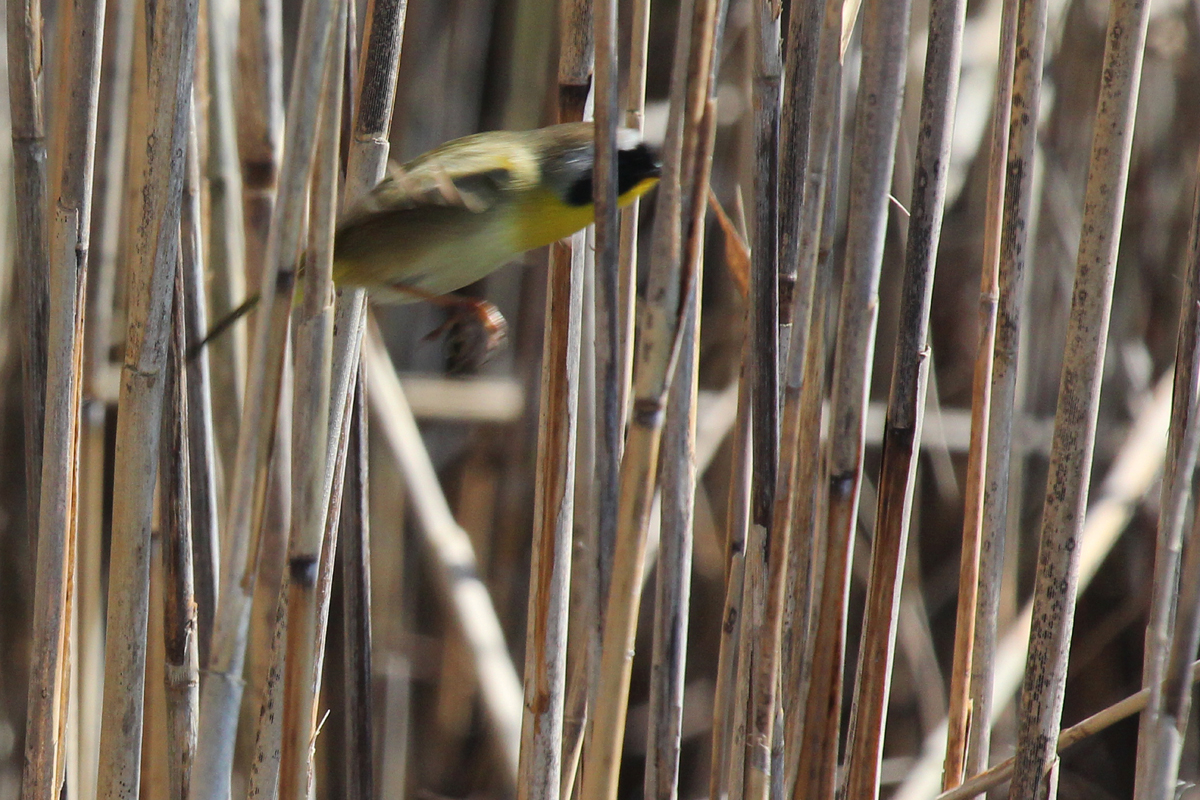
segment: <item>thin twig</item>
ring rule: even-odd
[[[1060,733],[1055,750],[1060,754],[1073,745],[1104,730],[1146,708],[1150,695],[1150,689],[1144,689],[1094,714]],[[934,800],[968,800],[1008,781],[1013,772],[1015,758],[1011,757],[984,772],[974,776],[956,788],[938,795]],[[1200,661],[1190,665],[1190,680],[1184,684],[1190,690],[1190,685],[1200,680]]]

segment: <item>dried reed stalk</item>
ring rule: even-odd
[[[779,203],[778,166],[782,60],[780,38],[780,6],[770,2],[756,2],[752,99],[755,149],[753,238],[748,302],[749,306],[751,430],[751,472],[750,521],[746,542],[746,567],[749,577],[743,602],[748,648],[745,666],[747,699],[743,798],[747,800],[765,800],[769,796],[776,701],[779,632],[782,616],[788,537],[771,526],[779,451],[779,290],[778,231]]]
[[[38,529],[42,471],[43,427],[46,402],[47,337],[49,310],[49,260],[46,230],[48,199],[45,130],[42,91],[42,23],[41,0],[10,0],[7,4],[7,51],[16,219],[16,249],[14,266],[18,306],[23,384],[23,420],[25,438],[26,521],[31,540]]]
[[[781,113],[779,168],[779,265],[780,365],[785,365],[791,339],[789,327],[794,323],[792,317],[799,264],[799,232],[811,133],[813,124],[812,110],[815,106],[815,85],[819,40],[825,4],[822,0],[803,0],[789,16],[787,33],[785,40],[783,93]]]
[[[685,295],[678,359],[668,393],[663,439],[662,475],[660,482],[661,509],[651,673],[649,745],[644,781],[646,798],[673,800],[678,796],[679,762],[689,618],[694,510],[697,477],[713,453],[698,458],[697,413],[700,325],[700,293],[698,289]],[[702,123],[697,172],[693,177],[693,198],[709,197],[709,170],[716,133],[715,82],[716,58],[710,62],[709,97]],[[695,216],[686,223],[689,234],[683,257],[693,271],[695,287],[702,283],[705,202],[692,202],[691,211]]]
[[[186,157],[197,18],[197,1],[190,1],[143,9],[136,19],[134,70],[146,83],[136,82],[131,107],[129,174],[143,205],[130,215],[127,234],[132,261],[127,286],[128,324],[117,427],[105,679],[98,787],[102,798],[133,798],[138,795],[149,582],[150,532],[158,454],[164,386],[163,379],[179,243],[178,230]]]
[[[243,201],[252,199],[243,193],[237,138],[240,131],[247,138],[269,109],[237,117],[235,107],[234,70],[238,10],[230,0],[207,0],[205,27],[207,45],[206,72],[208,95],[207,116],[199,121],[207,146],[201,153],[207,202],[206,217],[210,222],[205,231],[205,262],[212,281],[208,281],[208,304],[198,310],[211,310],[211,319],[220,320],[240,303],[246,292],[247,251]],[[243,326],[237,326],[209,344],[212,405],[221,424],[216,428],[222,465],[230,477],[236,451],[237,433],[244,388],[247,337]],[[218,574],[207,575],[201,560],[197,558],[197,585],[199,602],[202,664],[206,659],[215,604],[202,602],[219,584]],[[252,92],[258,72],[247,72],[238,83],[244,92]],[[240,6],[248,15],[255,4],[249,3]],[[196,540],[203,547],[204,537],[198,528]],[[193,484],[193,500],[200,499]],[[261,246],[253,256],[262,257]],[[194,502],[194,510],[205,508]]]
[[[909,2],[871,2],[864,7],[862,84],[858,96],[849,188],[850,201],[844,279],[836,343],[829,429],[830,446],[825,508],[827,547],[813,650],[811,681],[805,705],[804,741],[795,791],[812,799],[833,798],[840,725],[849,579],[858,500],[862,481],[865,411],[877,319],[878,291],[908,35]]]
[[[346,800],[374,800],[374,731],[371,610],[371,577],[369,510],[367,500],[368,473],[367,428],[365,401],[366,382],[361,365],[355,391],[347,455],[340,541],[343,585],[343,626],[345,638],[344,662],[345,792]]]
[[[217,596],[217,584],[220,560],[218,514],[217,457],[213,418],[213,389],[208,350],[204,348],[186,364],[186,384],[188,396],[189,488],[191,515],[191,539],[194,593],[196,598],[196,640],[201,663],[207,663]],[[181,214],[181,266],[184,286],[183,323],[188,347],[202,340],[207,331],[203,230],[201,224],[201,188],[198,120],[193,110],[191,121],[193,135],[189,137],[188,161]]]
[[[51,139],[51,169],[58,172],[47,242],[19,241],[19,283],[25,296],[22,353],[26,363],[26,414],[45,413],[26,434],[39,436],[35,443],[28,441],[27,473],[36,466],[41,474],[27,486],[40,488],[40,501],[29,503],[30,517],[37,510],[36,565],[22,795],[37,800],[57,797],[64,780],[63,761],[70,679],[68,673],[76,552],[79,428],[83,364],[83,338],[92,182],[104,17],[104,0],[81,0],[63,6],[58,26],[69,43],[54,97],[59,109]],[[14,111],[27,131],[18,136],[14,115],[14,130],[19,207],[44,200],[45,179],[28,160],[42,149],[37,90],[15,76]],[[9,8],[18,50],[38,54],[39,31],[26,31],[14,16],[18,3]],[[41,209],[20,211],[19,229],[36,225],[24,233],[42,236],[45,220]],[[50,293],[47,311],[39,306],[46,290]],[[36,278],[28,270],[43,269]],[[32,68],[40,71],[40,60]]]
[[[1099,495],[1088,510],[1081,541],[1079,590],[1086,588],[1109,553],[1153,482],[1164,462],[1170,412],[1171,377],[1166,375],[1138,406],[1139,410],[1100,487]],[[991,689],[990,706],[993,712],[989,718],[977,718],[978,727],[992,726],[1019,689],[1029,646],[1029,633],[1032,622],[1032,604],[1031,600],[1021,608],[996,648],[994,668],[995,679]],[[945,753],[946,728],[943,723],[926,736],[920,757],[910,768],[904,782],[895,793],[896,800],[926,800],[938,791]]]
[[[566,688],[566,658],[574,500],[585,238],[582,232],[551,246],[543,340],[535,476],[534,521],[525,649],[524,706],[517,791],[519,800],[553,800],[559,797],[562,783],[562,738]],[[557,116],[560,122],[583,120],[593,62],[592,4],[586,0],[565,0],[561,5]],[[615,214],[615,118],[607,107],[606,122],[613,129],[606,143],[596,140],[596,158],[608,158],[607,176],[599,163],[595,192],[614,192],[610,213]],[[607,220],[606,237],[610,237],[613,224]],[[604,497],[604,485],[599,486],[599,496]],[[605,402],[602,415],[610,410]],[[606,155],[605,146],[614,150]]]
[[[622,431],[627,418],[632,381],[637,262],[637,235],[641,200],[636,199],[621,213],[620,224],[618,283],[618,318],[620,342],[620,379],[618,383],[620,394],[619,411]],[[641,132],[644,126],[651,0],[633,0],[630,11],[630,50],[627,83],[625,89],[625,127]],[[612,568],[607,556],[601,556],[602,575]],[[611,534],[615,541],[615,524]]]
[[[744,747],[733,747],[738,709],[744,717],[744,702],[738,707],[739,689],[736,685],[742,639],[741,633],[745,578],[745,546],[749,517],[750,476],[751,470],[750,437],[751,416],[750,405],[750,383],[746,375],[749,358],[749,337],[743,343],[738,393],[738,409],[731,450],[733,455],[726,526],[726,591],[723,609],[713,710],[712,755],[710,765],[709,799],[717,800],[730,794],[734,785],[741,787]]]
[[[1099,405],[1100,385],[1111,305],[1149,6],[1144,0],[1118,0],[1111,6],[1098,109],[1087,186],[1075,282],[1050,460],[1035,586],[1031,643],[1018,717],[1018,747],[1010,797],[1039,799],[1056,795],[1057,771],[1054,744],[1058,738],[1079,572],[1079,538],[1083,527]]]
[[[633,646],[641,594],[648,518],[654,492],[654,479],[666,400],[678,355],[682,316],[687,294],[695,289],[683,245],[707,196],[695,197],[696,175],[709,166],[701,161],[704,115],[707,103],[716,20],[716,0],[699,0],[681,7],[673,73],[667,137],[663,150],[664,164],[652,250],[653,259],[644,306],[641,310],[642,339],[635,373],[634,402],[622,465],[619,518],[610,592],[606,606],[596,704],[585,748],[580,796],[585,800],[613,800],[616,794],[624,732]]]
[[[278,0],[254,0],[239,4],[235,64],[238,77],[233,88],[242,199],[246,291],[251,291],[274,266],[267,262],[270,231],[279,187],[280,166],[285,132],[282,1]],[[274,654],[274,627],[279,585],[282,579],[290,520],[291,492],[290,480],[291,422],[290,361],[284,366],[284,387],[280,400],[271,403],[276,429],[267,480],[264,523],[252,532],[256,562],[254,584],[248,587],[250,618],[243,672],[252,697],[263,694]],[[223,513],[228,513],[231,503],[243,404],[230,408],[217,408],[219,442],[223,468]],[[233,350],[237,367],[230,367],[246,392],[248,348],[236,339],[225,345]],[[226,517],[222,544],[225,551],[242,545],[233,541],[238,532]],[[241,703],[239,725],[251,725],[253,702]],[[260,312],[249,314],[248,332]],[[238,396],[232,386],[223,402]],[[224,590],[225,560],[219,589]],[[245,762],[246,756],[238,753],[234,760]]]
[[[172,315],[173,327],[166,368],[166,398],[168,412],[164,420],[164,435],[167,446],[162,449],[162,536],[164,667],[164,686],[166,695],[168,770],[171,800],[187,800],[190,796],[191,776],[195,753],[199,702],[199,663],[197,643],[197,611],[194,595],[192,515],[190,488],[190,454],[189,395],[186,370],[185,304],[184,271],[181,254],[181,268],[176,272]],[[190,128],[188,155],[190,170],[198,177],[198,146],[194,123]]]
[[[355,74],[353,125],[349,142],[343,208],[348,207],[369,191],[383,177],[387,164],[391,121],[407,4],[406,0],[369,0],[366,12],[360,60]],[[326,535],[318,586],[318,638],[323,642],[328,614],[327,586],[332,577],[331,570],[345,476],[345,467],[352,426],[361,436],[366,424],[363,409],[353,404],[353,398],[366,389],[358,384],[363,373],[361,351],[365,319],[365,294],[360,290],[340,291],[335,302],[327,449],[336,456],[327,460],[324,491]],[[367,760],[360,773],[347,769],[347,778],[368,798],[371,786],[369,735],[371,720],[369,704],[360,707],[359,721],[355,724],[356,736],[347,738],[347,748],[359,742],[359,754]],[[366,519],[360,508],[366,503],[365,472],[361,480],[353,481],[345,501],[361,511],[348,521],[351,536],[357,539],[365,535]],[[345,670],[348,679],[356,674],[370,687],[370,661]],[[323,647],[318,648],[316,674],[320,672]],[[367,617],[365,623],[369,635],[369,607],[358,610]],[[355,48],[349,47],[346,56],[352,60]],[[352,4],[346,11],[353,14]],[[352,43],[352,27],[348,39]]]
[[[804,367],[797,400],[796,422],[789,421],[785,404],[784,443],[796,440],[792,482],[785,493],[792,508],[789,574],[794,576],[783,623],[789,634],[780,645],[788,655],[784,665],[784,756],[782,796],[792,797],[796,788],[802,742],[802,727],[811,674],[811,653],[815,603],[820,594],[826,547],[819,488],[826,473],[821,434],[826,368],[826,319],[833,267],[833,239],[836,228],[837,178],[841,136],[828,143],[821,162],[815,162],[811,151],[808,169],[811,175],[821,163],[822,167],[809,186],[823,192],[819,251],[814,255],[816,275],[807,341],[802,351],[794,341],[798,325],[793,315],[793,341],[790,347],[804,353]],[[831,128],[841,130],[841,91],[834,95],[829,113]],[[840,68],[833,75],[834,86],[840,86]]]
[[[661,486],[662,508],[662,529],[656,569],[654,626],[650,691],[650,707],[644,796],[657,800],[675,800],[678,794],[679,751],[682,722],[691,576],[693,507],[697,473],[695,460],[696,398],[699,327],[698,303],[694,292],[685,312],[681,353],[669,396],[663,436],[663,456]]]
[[[999,298],[1000,254],[1013,83],[1018,0],[1004,0],[1001,15],[999,52],[992,110],[987,172],[987,195],[984,222],[984,252],[981,271],[978,341],[973,376],[971,431],[964,501],[964,523],[948,717],[947,755],[943,771],[943,789],[951,788],[961,782],[965,771],[979,772],[986,768],[990,739],[989,713],[1001,578],[1004,529],[991,527],[984,545],[983,519],[986,487],[985,474],[989,448],[993,371]]]
[[[1056,747],[1058,753],[1091,736],[1096,734],[1146,708],[1150,697],[1150,689],[1144,689],[1094,714],[1060,733]],[[956,788],[938,795],[934,800],[968,800],[1002,784],[1010,778],[1013,772],[1015,758],[1009,758],[982,773],[976,775]],[[1190,664],[1188,679],[1183,684],[1189,692],[1191,685],[1200,680],[1200,661]]]
[[[501,776],[510,788],[516,788],[522,711],[522,692],[492,600],[477,574],[474,551],[467,533],[454,521],[395,372],[376,333],[372,332],[364,349],[369,386],[367,395],[383,438],[404,479],[418,529],[439,592],[447,606],[467,646],[484,713],[502,771]]]
[[[108,403],[115,401],[112,357],[114,304],[120,267],[119,252],[125,202],[127,141],[135,8],[134,0],[116,0],[106,4],[105,45],[102,57],[99,104],[105,111],[98,115],[93,195],[101,200],[92,205],[92,246],[90,256],[84,343],[80,500],[76,586],[78,591],[77,655],[78,687],[71,701],[78,714],[76,780],[68,789],[77,798],[95,797],[102,706],[105,614],[103,549],[107,487],[105,472]]]
[[[784,674],[785,744],[784,792],[790,795],[797,782],[800,753],[806,748],[801,733],[811,661],[813,610],[825,552],[823,525],[817,508],[821,467],[820,427],[825,385],[825,308],[831,280],[830,243],[836,215],[838,158],[841,126],[841,70],[838,47],[842,2],[829,0],[818,13],[817,24],[812,106],[823,111],[812,120],[800,186],[807,201],[799,205],[799,217],[794,226],[785,215],[781,230],[782,257],[796,262],[796,279],[786,316],[792,322],[783,373],[781,450],[772,526],[780,535],[790,537],[787,571],[794,578],[783,616],[790,635],[780,643]],[[797,101],[785,98],[785,137],[799,135],[794,129],[796,110],[786,110]],[[785,139],[783,156],[798,166],[799,159]]]
[[[602,632],[602,615],[611,568],[611,554],[616,535],[620,463],[624,434],[625,410],[629,394],[632,338],[622,324],[632,319],[629,295],[621,290],[632,285],[621,268],[633,268],[633,247],[636,243],[636,228],[630,229],[628,242],[623,242],[617,207],[616,134],[618,123],[618,3],[614,0],[592,0],[593,36],[595,45],[593,103],[595,126],[594,206],[595,368],[595,440],[594,455],[595,535],[589,553],[588,575],[595,588],[591,592],[592,620],[588,626],[591,675],[594,680]],[[633,57],[640,60],[642,87],[634,86],[632,75],[626,93],[636,101],[639,92],[644,106],[644,42],[634,43]],[[621,245],[626,244],[629,262],[621,262]],[[635,35],[640,33],[639,20],[635,20]],[[595,689],[595,681],[589,680],[589,690]]]
[[[1146,772],[1150,796],[1167,797],[1177,790],[1180,768],[1192,701],[1192,681],[1188,676],[1190,662],[1200,644],[1200,584],[1193,580],[1185,580],[1180,583],[1178,611],[1172,644],[1166,660],[1164,680],[1161,691],[1152,694],[1151,701],[1158,700],[1160,705],[1147,747],[1149,762]],[[1193,520],[1193,525],[1185,542],[1182,575],[1193,576],[1200,572],[1200,517]],[[1192,425],[1186,445],[1195,461],[1196,444],[1200,442],[1200,432]]]
[[[363,40],[354,91],[354,120],[347,152],[346,177],[341,207],[348,208],[375,186],[385,175],[390,145],[388,139],[391,123],[407,5],[407,0],[369,0],[364,21]],[[345,447],[343,418],[352,399],[359,370],[365,318],[365,294],[361,289],[340,291],[336,297],[329,426],[329,452],[341,452]],[[343,474],[331,469],[327,477],[326,496],[340,495]]]
[[[984,768],[988,760],[994,675],[996,633],[1008,516],[1012,436],[1016,399],[1024,275],[1033,210],[1034,159],[1044,57],[1047,10],[1046,0],[1020,0],[1014,19],[1004,27],[1015,25],[1011,91],[1003,74],[1008,67],[1004,50],[997,80],[997,104],[1005,94],[1011,97],[1002,212],[993,211],[991,224],[995,225],[997,212],[1001,218],[998,278],[999,295],[995,328],[986,455],[983,462],[983,486],[980,571],[978,605],[975,620],[976,645],[972,655],[972,717],[983,722],[972,727],[968,767]],[[993,158],[1000,158],[996,150],[999,134],[993,133]],[[999,191],[998,183],[991,183],[991,192]]]
[[[1185,517],[1192,493],[1191,479],[1198,460],[1194,440],[1200,427],[1196,382],[1200,377],[1200,369],[1196,363],[1200,323],[1197,302],[1200,298],[1200,186],[1198,182],[1194,199],[1186,278],[1182,295],[1172,405],[1172,414],[1162,483],[1154,578],[1143,665],[1143,687],[1151,690],[1151,698],[1140,719],[1138,755],[1134,798],[1138,800],[1156,796],[1171,770],[1161,759],[1175,721],[1165,723],[1158,718],[1165,702],[1160,690],[1171,652],[1180,637],[1173,631],[1186,630],[1176,624],[1181,585],[1192,581],[1181,581],[1180,565]],[[1157,777],[1151,778],[1151,764],[1159,767]]]
[[[228,548],[223,567],[222,584],[207,678],[202,689],[202,706],[196,773],[196,798],[218,798],[227,791],[242,688],[241,677],[265,511],[268,473],[273,447],[287,339],[292,289],[302,247],[308,176],[314,153],[320,93],[334,14],[331,0],[311,0],[304,5],[293,73],[278,203],[273,208],[267,250],[269,269],[263,271],[259,307],[247,377],[247,392],[240,425],[237,457],[229,494],[229,510],[226,516]]]
[[[333,32],[328,38],[319,108],[315,163],[312,178],[309,244],[301,292],[302,298],[294,318],[295,380],[299,388],[293,410],[293,475],[294,504],[285,577],[287,600],[285,607],[287,646],[279,793],[284,798],[311,796],[313,785],[313,749],[317,720],[319,642],[322,638],[317,594],[320,562],[329,506],[324,490],[326,485],[333,309],[333,249],[339,172],[343,74],[347,14],[345,3],[333,2]]]
[[[936,0],[931,3],[912,195],[892,378],[884,434],[874,537],[852,718],[845,791],[848,797],[877,799],[900,603],[901,571],[905,562],[930,366],[929,325],[935,267],[944,208],[960,68],[966,5],[965,0]]]
[[[285,136],[282,40],[282,4],[277,0],[255,0],[240,4],[236,64],[240,80],[234,81],[238,147],[241,164],[247,284],[254,287],[267,263],[269,230],[279,184],[281,155]],[[213,61],[220,55],[219,50],[213,49]],[[215,24],[220,15],[211,15]]]

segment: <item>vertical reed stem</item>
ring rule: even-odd
[[[835,355],[829,431],[830,445],[825,507],[827,546],[804,728],[807,747],[803,748],[795,792],[815,800],[833,798],[839,739],[851,556],[862,480],[865,414],[877,321],[878,291],[908,34],[909,3],[868,0],[864,8],[862,84],[858,94],[849,191],[850,202],[844,276]]]
[[[22,795],[33,800],[56,799],[63,783],[63,753],[69,685],[68,673],[77,528],[79,428],[83,357],[83,336],[90,221],[90,211],[105,3],[101,0],[77,0],[62,7],[59,28],[73,45],[65,54],[55,98],[58,107],[52,139],[51,167],[59,172],[49,228],[49,270],[39,261],[47,246],[41,241],[20,241],[19,262],[27,329],[22,343],[26,366],[26,415],[41,392],[42,421],[27,429],[41,458],[29,454],[26,468],[40,467],[40,477],[27,485],[40,487],[40,500],[28,506],[38,512],[31,651]],[[32,160],[40,148],[40,110],[36,108],[37,89],[14,76],[16,109],[29,129],[18,135],[14,124],[19,207],[41,200],[37,193],[45,184]],[[29,49],[30,58],[37,54],[39,31],[27,31],[13,16],[17,3],[11,3],[9,19],[17,50]],[[21,225],[30,224],[29,235],[43,236],[40,211],[21,211]],[[48,316],[39,305],[43,291],[49,290]],[[42,268],[40,280],[27,271]]]
[[[997,324],[1001,236],[1012,97],[1017,15],[1017,0],[1004,0],[988,153],[987,194],[984,224],[984,252],[981,271],[978,339],[973,378],[971,431],[964,498],[964,519],[954,653],[949,697],[947,751],[943,772],[943,788],[959,784],[965,772],[978,773],[987,767],[990,738],[989,720],[996,641],[995,621],[998,613],[1002,558],[997,559],[995,550],[1003,551],[1003,531],[992,529],[987,533],[994,538],[985,543],[983,526],[993,379],[993,369]]]
[[[163,378],[179,242],[178,229],[184,177],[197,20],[197,0],[188,0],[163,6],[147,3],[139,14],[135,39],[135,74],[145,74],[144,93],[135,93],[130,133],[130,178],[139,189],[142,206],[129,216],[128,252],[133,256],[127,285],[129,325],[120,391],[113,493],[115,499],[107,628],[105,684],[98,787],[101,798],[137,798],[139,785],[149,580],[150,533],[164,390]]]
[[[929,325],[935,267],[944,208],[962,48],[962,35],[966,6],[964,0],[935,0],[931,4],[914,178],[900,307],[900,324],[896,343],[889,402],[883,437],[883,451],[865,621],[860,649],[846,781],[846,796],[874,799],[879,796],[881,764],[900,603],[901,571],[905,562],[930,366]]]
[[[166,695],[170,793],[171,800],[186,800],[190,797],[191,777],[195,753],[199,699],[199,667],[197,643],[197,611],[194,593],[190,483],[189,398],[185,359],[185,295],[183,269],[176,272],[173,308],[173,333],[169,348],[166,376],[166,398],[170,412],[163,421],[167,446],[162,451],[162,506],[164,510],[162,544],[164,623],[164,678]],[[198,151],[195,128],[192,124],[189,139],[189,166],[198,173]]]
[[[1110,10],[1103,71],[1085,201],[1078,260],[1051,453],[1036,576],[1030,646],[1018,715],[1018,746],[1010,797],[1040,800],[1057,794],[1057,757],[1054,746],[1059,734],[1080,561],[1080,540],[1086,509],[1113,287],[1149,8],[1145,0],[1115,0]]]

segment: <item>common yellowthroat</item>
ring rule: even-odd
[[[385,178],[342,217],[335,235],[333,278],[338,287],[364,288],[372,299],[387,303],[405,303],[441,297],[482,278],[525,251],[549,244],[582,229],[594,221],[593,192],[594,125],[585,122],[560,124],[529,131],[481,133],[450,141],[403,165],[390,164]],[[617,176],[619,205],[626,205],[652,188],[661,174],[658,156],[632,129],[618,131]],[[217,324],[193,351],[197,350],[254,307],[259,297],[254,295]]]

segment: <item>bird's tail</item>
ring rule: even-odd
[[[254,293],[214,325],[208,332],[203,339],[189,347],[186,354],[188,362],[194,360],[208,343],[220,336],[239,320],[251,311],[258,305],[260,298],[259,293]]]

